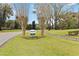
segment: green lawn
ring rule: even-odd
[[[19,56],[23,55],[24,56],[25,55],[26,56],[30,55],[29,56],[31,55],[32,57],[34,55],[35,56],[39,55],[37,56],[42,56],[40,55],[45,56],[63,56],[63,55],[67,56],[72,55],[70,56],[75,55],[79,55],[79,42],[75,41],[68,40],[56,38],[47,34],[46,35],[46,36],[42,38],[38,35],[41,33],[37,32],[37,34],[38,38],[33,39],[35,38],[29,38],[29,37],[29,33],[27,34],[26,32],[26,36],[28,36],[28,37],[24,38],[21,37],[21,35],[19,35],[14,38],[10,40],[5,44],[1,47],[0,48],[0,55],[3,55],[8,56],[6,55],[10,56],[10,55],[14,56],[18,56],[19,54]],[[53,30],[51,31],[49,31],[50,33],[60,33],[63,31],[59,30],[54,30],[55,31],[53,32]]]
[[[12,30],[1,30],[0,32],[13,32],[22,31],[19,29],[16,29]]]
[[[51,33],[51,31],[54,35],[55,34],[63,35],[68,34],[68,31],[74,31],[79,30],[79,29],[68,29],[70,30],[67,29],[65,30],[52,30],[48,31]]]
[[[68,35],[68,32],[71,31],[79,31],[79,29],[68,29],[70,30],[67,29],[65,30],[50,30],[49,33],[60,35]],[[70,36],[68,37],[79,38],[79,35],[75,35],[77,36]]]

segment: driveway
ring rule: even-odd
[[[18,35],[22,33],[20,32],[7,32],[3,33],[0,33],[0,46],[4,44],[5,42]]]

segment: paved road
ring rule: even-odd
[[[4,33],[0,33],[0,46],[4,44],[4,43],[17,35],[18,35],[22,32],[8,32]]]

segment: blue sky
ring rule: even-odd
[[[38,23],[36,14],[33,13],[34,8],[34,4],[29,4],[29,12],[28,19],[29,21],[27,22],[31,24],[33,20],[34,21],[37,23]],[[9,18],[9,20],[15,20],[16,18],[15,17],[16,13],[14,5],[12,5],[13,9],[13,11],[14,15]],[[16,7],[18,6],[16,5],[15,5]]]
[[[31,22],[35,20],[36,23],[38,23],[36,14],[33,13],[34,5],[33,3],[28,5],[30,6],[27,8],[29,8],[29,12],[28,19],[29,20],[28,23],[33,23]],[[68,6],[73,5],[73,7],[71,11],[77,12],[79,8],[79,5],[74,4],[70,4],[70,5],[64,7],[64,9],[68,8]],[[14,5],[12,5],[13,9],[14,15],[10,17],[10,20],[15,20],[16,18],[15,19],[15,14],[16,14]]]
[[[37,21],[37,17],[35,13],[33,13],[34,8],[34,4],[30,4],[29,11],[29,16],[28,20],[29,18],[29,23],[33,23],[31,22],[35,20],[37,22],[35,23],[39,23]]]

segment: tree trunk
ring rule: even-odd
[[[54,29],[54,26],[52,22],[52,29]]]
[[[25,21],[21,21],[21,25],[22,31],[22,36],[25,37],[25,33],[26,29],[24,22]]]
[[[2,30],[0,25],[0,32]]]
[[[44,30],[45,30],[43,26],[41,29],[41,35],[43,38],[44,34]]]
[[[78,21],[77,28],[79,28],[79,18]]]
[[[59,29],[58,28],[57,23],[57,17],[55,20],[55,30]]]
[[[22,24],[22,36],[25,37],[25,32],[26,30],[24,26]]]
[[[25,28],[23,26],[22,30],[22,34],[24,38],[25,36]]]
[[[40,20],[41,20],[41,36],[44,37],[44,33],[45,27],[45,20],[43,16]]]

